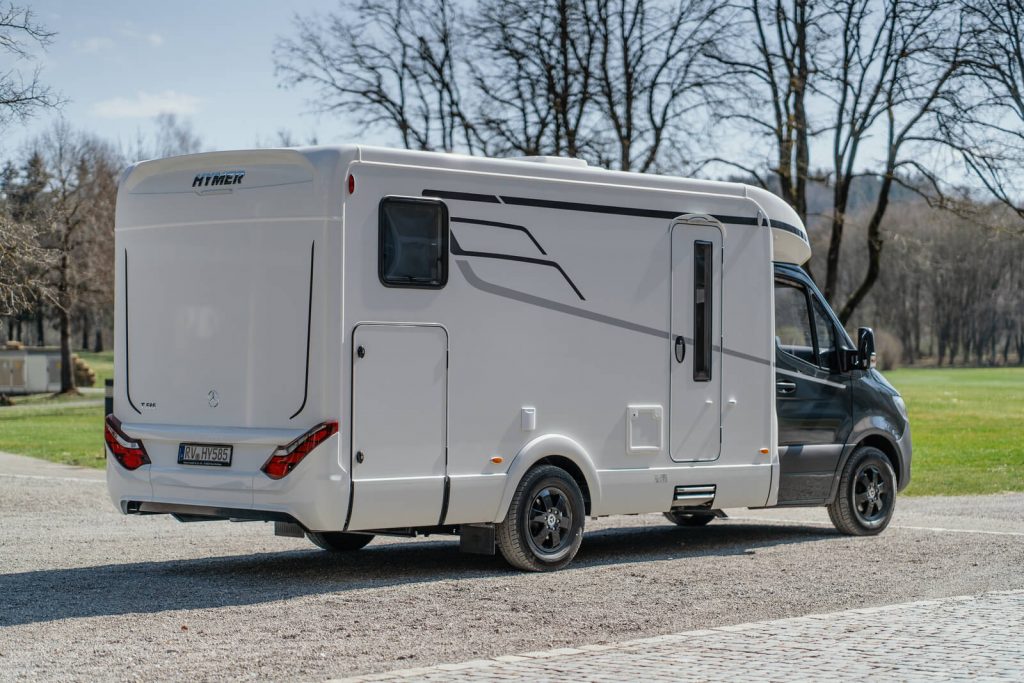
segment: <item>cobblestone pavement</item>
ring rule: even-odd
[[[1024,590],[925,601],[707,629],[610,644],[565,648],[403,670],[342,680],[351,682],[413,680],[438,681],[633,681],[775,680],[782,681],[843,679],[948,680],[1024,680]]]

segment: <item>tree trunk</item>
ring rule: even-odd
[[[85,351],[89,349],[90,325],[90,316],[87,314],[83,314],[82,319],[82,325],[81,350]]]
[[[71,348],[71,333],[70,316],[66,309],[61,308],[59,312],[60,346],[61,364],[61,393],[71,392],[75,390],[74,371]]]
[[[35,321],[36,323],[37,346],[45,346],[45,335],[44,316],[41,307],[37,312]]]
[[[97,329],[95,332],[95,339],[94,343],[93,350],[96,353],[102,352],[104,350],[103,345],[103,338],[101,329]]]

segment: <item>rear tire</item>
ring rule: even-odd
[[[679,526],[688,527],[702,527],[708,525],[715,517],[714,513],[673,511],[669,511],[664,513],[665,518]]]
[[[888,526],[895,510],[896,478],[890,462],[884,453],[877,448],[865,446],[857,449],[850,457],[843,469],[836,498],[828,507],[829,515],[836,529],[845,534],[861,536],[878,534]]]
[[[569,564],[575,556],[582,542],[585,512],[584,498],[576,481],[563,469],[549,465],[542,465],[529,471],[520,482],[514,494],[505,520],[496,526],[496,536],[501,553],[512,566],[527,571],[550,571],[559,569]]]
[[[358,550],[366,546],[375,536],[368,534],[359,534],[339,532],[307,532],[307,538],[321,549],[332,552],[349,552]]]

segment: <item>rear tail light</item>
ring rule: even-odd
[[[130,438],[121,430],[121,421],[112,414],[106,416],[105,429],[105,441],[110,451],[120,464],[127,470],[134,470],[151,462],[143,444],[140,440]]]
[[[314,449],[338,431],[339,426],[337,421],[327,421],[319,424],[287,445],[278,447],[261,469],[271,479],[281,479],[287,475]]]

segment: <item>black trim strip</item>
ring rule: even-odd
[[[441,510],[437,526],[444,526],[445,519],[448,511],[450,498],[450,476],[446,474],[444,480],[443,494]]]
[[[595,213],[664,219],[672,219],[690,212],[582,203],[509,196],[502,195],[499,200],[506,204]],[[434,190],[423,190],[424,195],[458,200],[497,203],[498,199],[490,195]],[[724,224],[747,225],[758,225],[758,219],[754,217],[723,215],[712,215],[714,219]],[[778,228],[796,235],[807,243],[807,238],[803,232],[795,226],[779,220],[771,219],[769,223],[771,228]]]
[[[127,399],[131,408],[141,415],[142,413],[135,405],[132,400],[130,394],[130,374],[129,369],[130,365],[129,356],[129,335],[128,312],[128,262],[127,251],[125,248],[124,253],[124,282],[125,304],[125,386]]]
[[[308,302],[306,355],[305,366],[304,391],[302,403],[297,411],[288,418],[293,419],[304,410],[308,397],[309,370],[310,360],[311,321],[312,309],[312,304],[314,280],[315,250],[315,241],[311,244],[310,267],[310,276]]]
[[[487,220],[456,217],[452,217],[449,221],[455,222],[501,228],[524,232],[542,254],[547,255],[547,253],[528,229],[524,226]]]
[[[426,189],[422,193],[423,196],[435,197],[445,199],[490,203],[501,203],[497,196],[483,194],[464,192]]]
[[[477,257],[528,263],[552,267],[558,270],[579,298],[584,301],[586,300],[578,288],[560,265],[553,261],[510,255],[485,252],[480,252],[463,250],[459,244],[453,232],[450,236],[451,254],[461,256]]]

